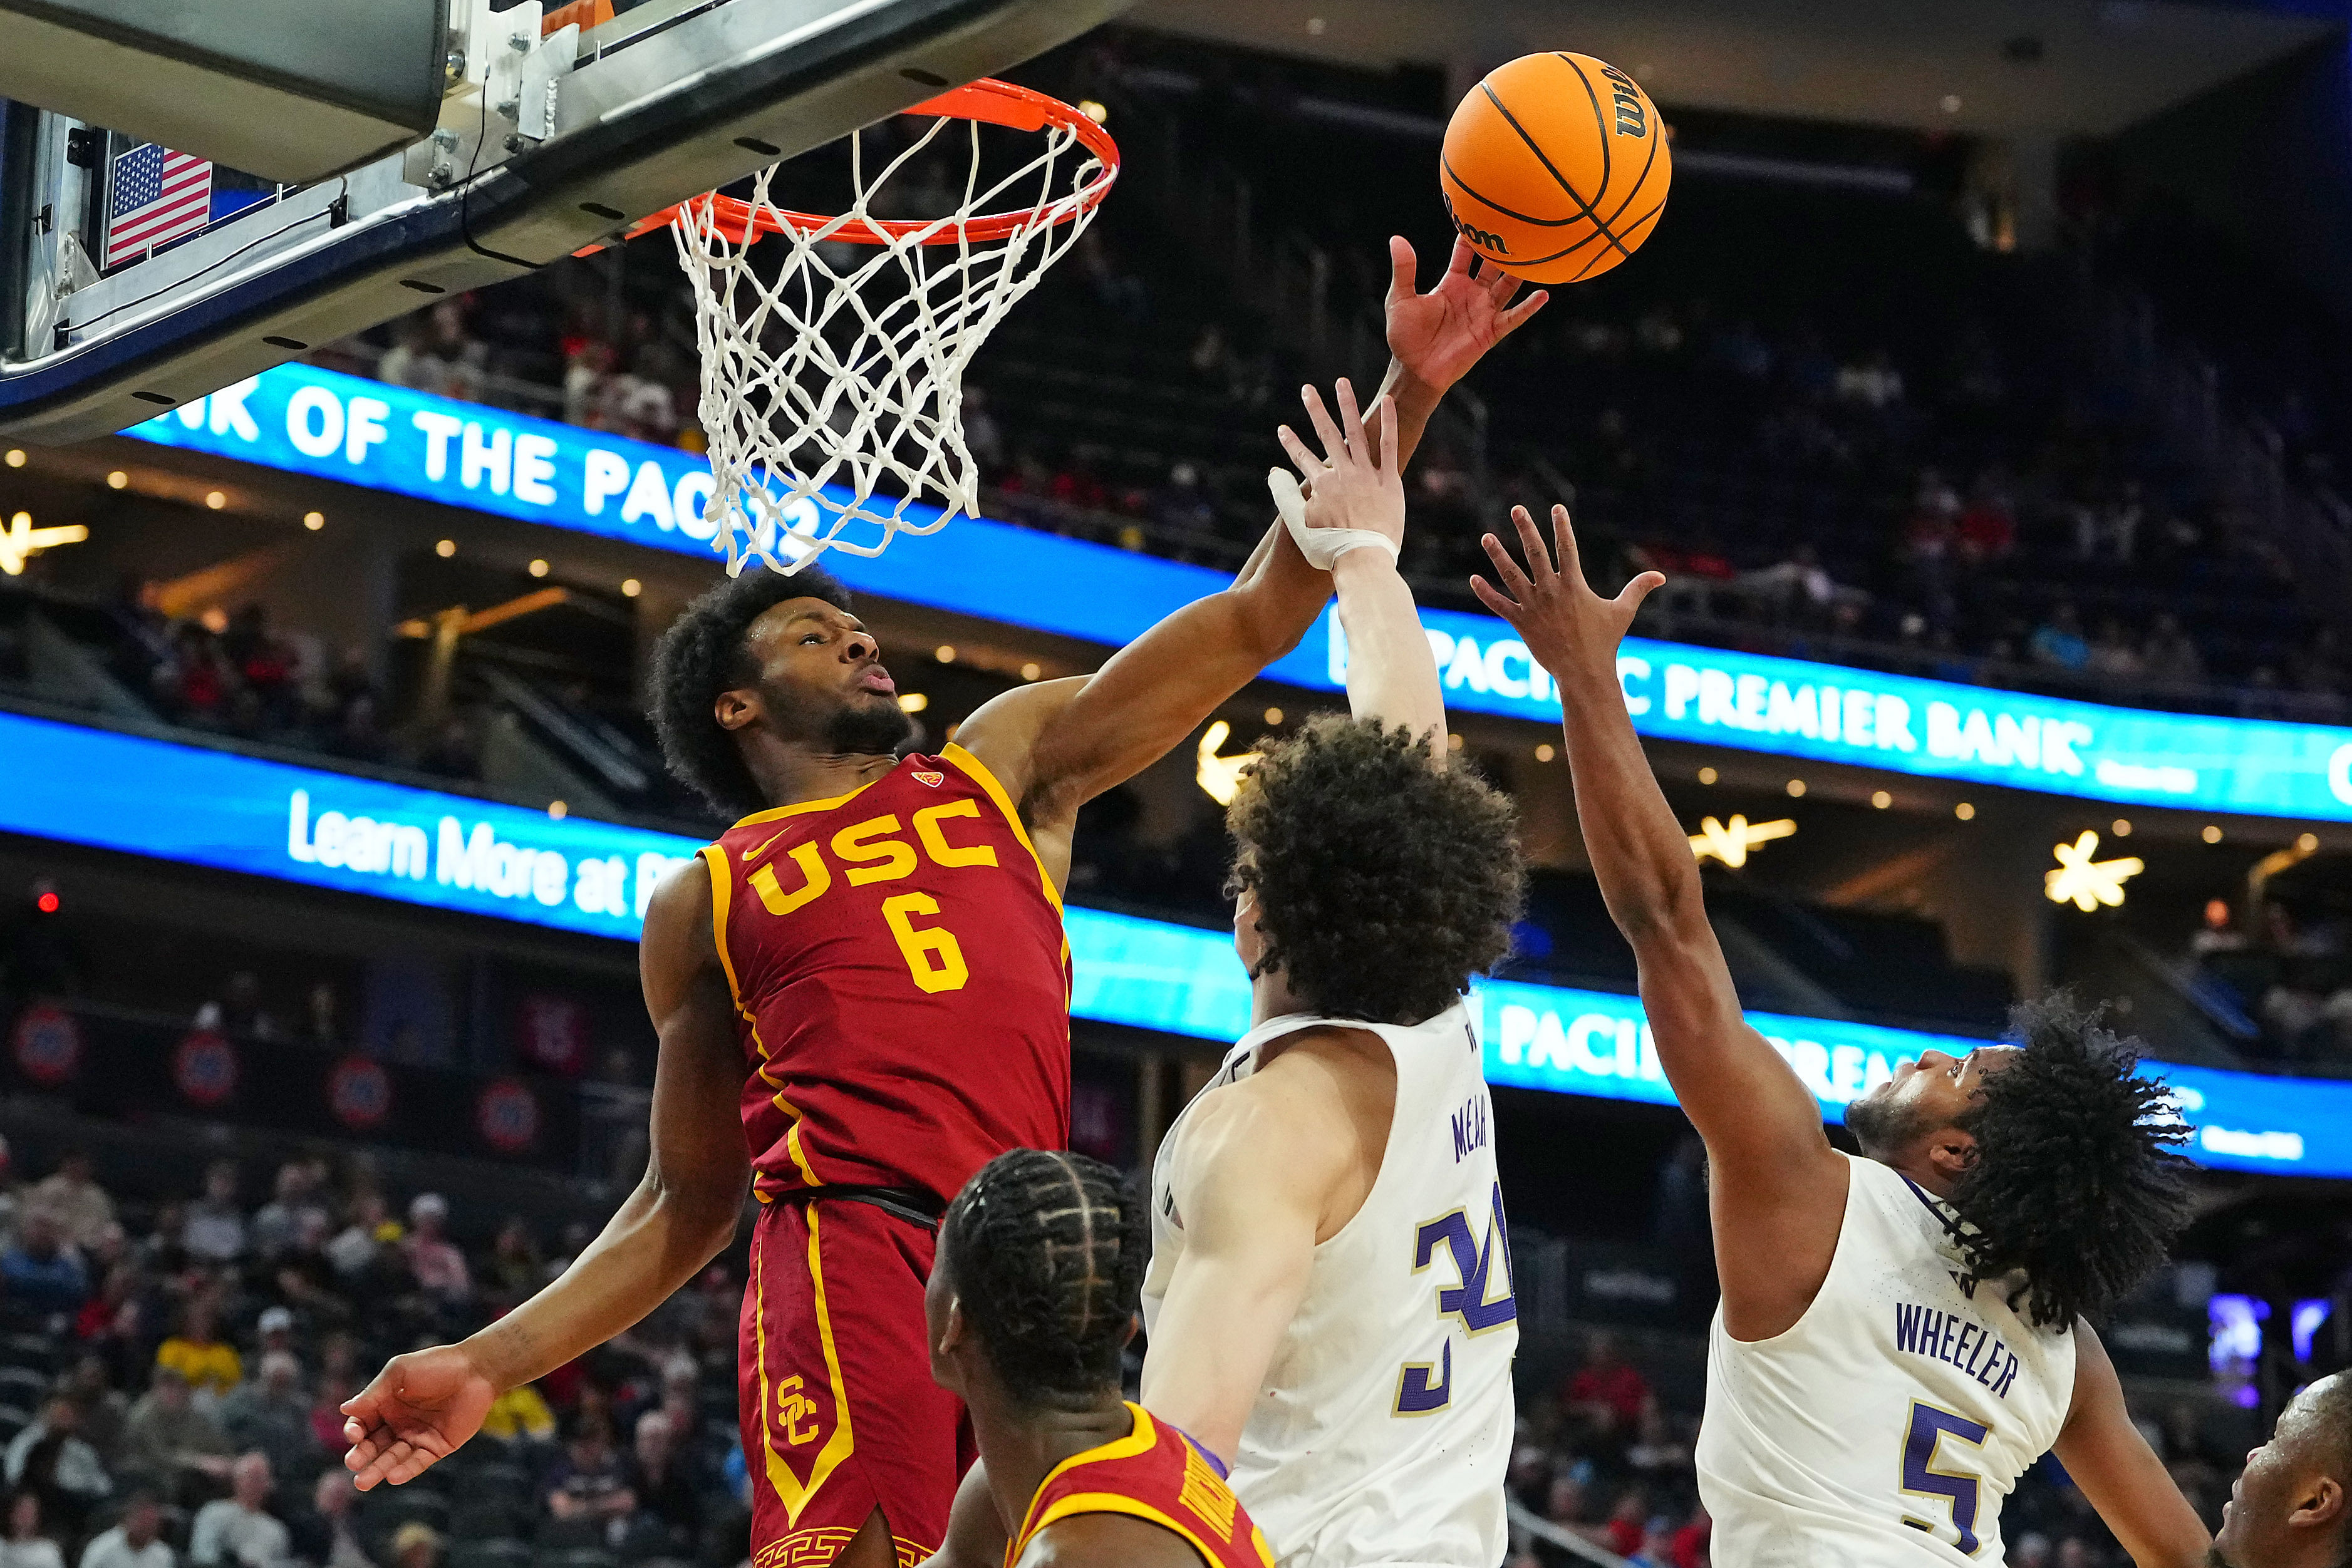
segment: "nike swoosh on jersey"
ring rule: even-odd
[[[789,828],[779,831],[754,848],[743,851],[740,857],[743,862],[748,862],[756,858],[769,848],[790,829]]]

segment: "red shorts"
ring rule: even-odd
[[[824,1568],[878,1508],[905,1568],[932,1554],[943,1542],[955,1490],[977,1454],[961,1400],[931,1381],[922,1298],[935,1249],[931,1233],[866,1202],[803,1200],[763,1204],[754,1228],[739,1343],[739,1383],[744,1448],[751,1490],[751,1568]]]

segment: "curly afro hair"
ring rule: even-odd
[[[713,706],[720,693],[745,685],[753,677],[745,637],[753,622],[773,605],[791,599],[815,598],[848,612],[850,594],[835,579],[813,565],[789,576],[759,569],[719,582],[690,602],[660,637],[654,653],[650,717],[656,727],[665,760],[673,776],[703,796],[721,817],[732,821],[763,809],[766,804],[731,736],[714,719]]]
[[[1150,1246],[1146,1205],[1112,1167],[1082,1155],[1017,1147],[995,1157],[969,1181],[950,1205],[941,1224],[940,1242],[961,1308],[1012,1396],[1031,1408],[1087,1407],[1119,1391],[1122,1354],[1139,1305]]]
[[[1960,1241],[1971,1271],[1979,1279],[2022,1278],[2010,1300],[2037,1325],[2068,1327],[2080,1316],[2101,1317],[2163,1261],[2188,1218],[2187,1163],[2173,1149],[2188,1136],[2163,1082],[2137,1075],[2140,1047],[2101,1026],[2099,1009],[2083,1009],[2063,991],[2013,1009],[2010,1033],[2024,1048],[2012,1062],[1986,1076],[1980,1097],[1956,1124],[1976,1140],[1979,1158],[1957,1181],[1951,1200],[1966,1223]]]
[[[1508,800],[1461,768],[1433,769],[1428,742],[1379,723],[1333,715],[1318,717],[1265,754],[1244,779],[1227,813],[1238,849],[1227,892],[1255,896],[1257,924],[1269,941],[1265,963],[1283,971],[1295,996],[1324,1015],[1396,1024],[1420,1023],[1454,1003],[1475,975],[1507,956],[1523,894],[1514,810]]]

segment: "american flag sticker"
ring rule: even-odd
[[[201,229],[209,219],[213,177],[213,162],[150,142],[130,150],[114,162],[111,172],[111,193],[102,265],[110,267]]]

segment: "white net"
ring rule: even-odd
[[[679,208],[672,231],[696,298],[701,368],[700,411],[715,483],[706,508],[732,576],[752,559],[787,574],[830,549],[875,557],[900,533],[929,534],[977,507],[979,474],[960,420],[964,371],[989,333],[1084,233],[1112,172],[1068,126],[1048,122],[1035,133],[1044,148],[1014,172],[984,180],[981,121],[940,118],[867,180],[860,134],[850,137],[853,200],[839,215],[822,221],[788,212],[770,200],[778,164],[754,176],[747,208],[708,197]],[[891,222],[878,214],[890,184],[953,126],[969,132],[971,152],[959,205],[936,218]],[[982,219],[1001,207],[1013,209],[1009,222]]]

